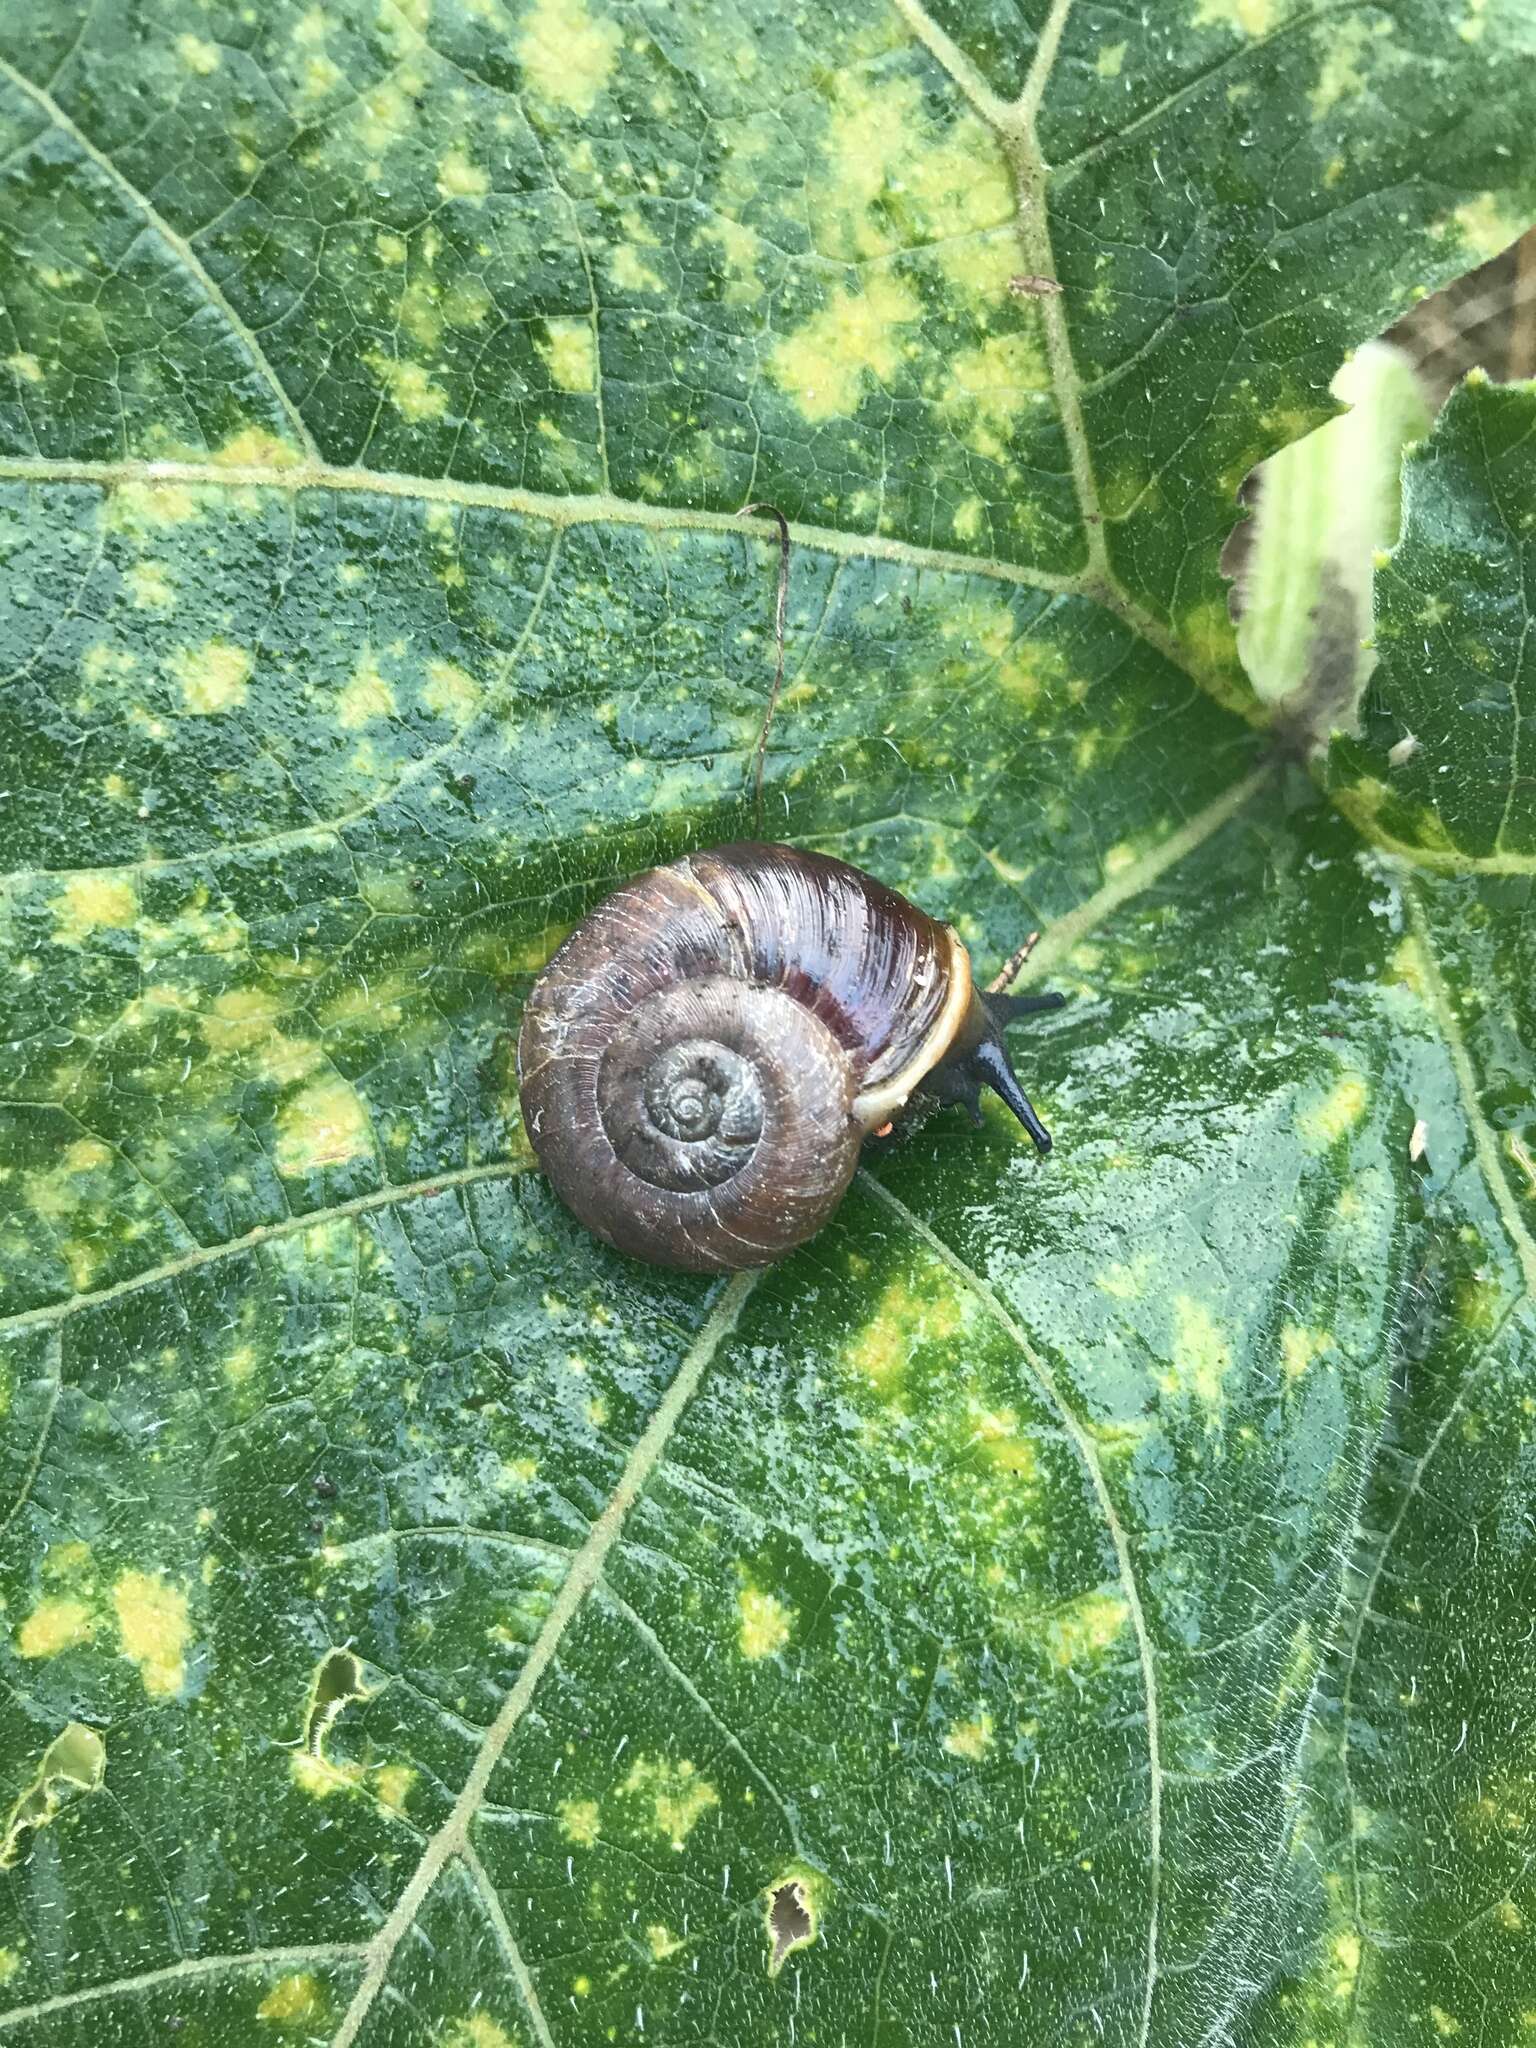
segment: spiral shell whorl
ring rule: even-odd
[[[595,1092],[602,1125],[619,1158],[648,1186],[691,1192],[720,1185],[740,1173],[751,1161],[763,1134],[766,1085],[758,1063],[764,1052],[753,1041],[740,1014],[739,985],[716,977],[653,995],[627,1015],[602,1057]]]
[[[646,873],[608,898],[570,937],[541,975],[525,1008],[517,1058],[527,1134],[558,1193],[589,1228],[624,1252],[659,1263],[715,1272],[768,1263],[819,1230],[848,1188],[865,1132],[859,1090],[898,1071],[945,1005],[949,958],[944,930],[852,867],[782,848],[732,847]],[[906,985],[886,985],[893,960]]]

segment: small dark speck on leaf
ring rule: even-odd
[[[1040,274],[1018,274],[1009,278],[1008,287],[1010,294],[1020,297],[1039,297],[1060,295],[1064,288],[1054,279]]]
[[[901,604],[904,614],[909,615],[913,612],[913,603],[910,595],[904,594],[901,600]]]
[[[338,1491],[336,1483],[325,1473],[319,1472],[314,1475],[312,1482],[313,1491],[323,1499],[335,1499]]]

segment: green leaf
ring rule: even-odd
[[[1331,772],[1341,797],[1373,838],[1428,853],[1441,866],[1475,862],[1495,871],[1530,871],[1536,842],[1536,740],[1522,722],[1531,692],[1531,594],[1536,574],[1536,385],[1493,386],[1475,372],[1450,399],[1433,433],[1410,455],[1405,469],[1406,521],[1403,539],[1378,578],[1379,677],[1361,743],[1341,746]]]
[[[1216,551],[1250,464],[1326,416],[1328,378],[1387,313],[1521,224],[1534,31],[1516,0],[1324,14],[1270,0],[1197,0],[1181,23],[1068,7],[615,8],[607,0],[86,8],[33,0],[0,22],[0,671],[8,754],[0,828],[0,1670],[0,2039],[499,2048],[614,2041],[867,2042],[873,2048],[1520,2041],[1536,1995],[1529,1945],[1532,1233],[1530,878],[1507,855],[1414,862],[1276,768],[1226,626]],[[987,972],[1039,925],[1033,968],[1074,998],[1017,1047],[1058,1149],[1042,1164],[1000,1116],[976,1133],[938,1116],[865,1170],[829,1231],[777,1270],[718,1286],[625,1263],[588,1238],[531,1170],[508,1050],[522,996],[558,938],[621,877],[754,827],[745,797],[772,659],[773,529],[733,515],[749,495],[796,518],[788,683],[768,762],[766,831],[857,860],[955,923]],[[1442,490],[1458,630],[1481,618],[1479,470],[1462,458]],[[1504,437],[1505,560],[1531,498]]]

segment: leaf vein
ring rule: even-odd
[[[638,1437],[611,1496],[576,1555],[522,1669],[486,1735],[466,1782],[448,1817],[428,1845],[384,1925],[368,1947],[368,1961],[355,1996],[332,2043],[332,2048],[351,2048],[387,1978],[393,1956],[445,1865],[469,1846],[469,1830],[484,1801],[493,1772],[567,1630],[597,1580],[631,1510],[659,1462],[677,1424],[719,1348],[732,1331],[760,1273],[742,1272],[725,1285],[642,1434]]]
[[[150,1990],[166,1984],[228,1971],[275,1968],[314,1962],[360,1960],[365,1951],[363,1943],[334,1943],[254,1950],[246,1954],[188,1958],[160,1968],[47,1998],[0,2014],[0,2032],[6,2032],[38,2020],[118,1996]]]
[[[462,1859],[477,1891],[520,1996],[539,2048],[554,2048],[554,2041],[540,2003],[532,1975],[517,1943],[497,1892],[473,1845],[466,1841],[461,1852]]]
[[[198,1247],[103,1288],[71,1296],[61,1301],[23,1310],[0,1319],[0,1338],[22,1328],[57,1323],[84,1309],[102,1305],[234,1255],[338,1221],[447,1190],[497,1178],[513,1178],[530,1169],[525,1162],[503,1160],[450,1170],[415,1182],[390,1185],[332,1206],[293,1215],[255,1228],[235,1239]]]
[[[736,514],[625,499],[608,492],[548,494],[519,487],[332,465],[318,459],[279,467],[202,462],[124,460],[119,462],[0,456],[0,482],[90,485],[100,487],[175,485],[189,488],[351,492],[513,512],[564,527],[601,524],[636,525],[658,530],[693,529],[778,540],[777,529],[767,520],[745,519]],[[800,544],[835,556],[871,557],[946,574],[971,575],[1058,593],[1101,599],[1101,592],[1082,577],[927,546],[880,535],[795,523],[790,530]]]
[[[29,98],[54,126],[69,139],[139,214],[195,281],[269,387],[300,447],[311,460],[320,460],[320,450],[251,327],[238,314],[189,241],[168,222],[104,152],[85,133],[49,91],[33,83],[12,64],[0,56],[0,76]]]
[[[1145,1699],[1148,1758],[1148,1919],[1145,1972],[1137,2048],[1146,2048],[1150,2039],[1154,1994],[1159,1972],[1158,1946],[1162,1868],[1162,1770],[1159,1698],[1154,1647],[1143,1606],[1126,1530],[1110,1495],[1095,1444],[1057,1385],[1056,1378],[994,1289],[921,1219],[865,1169],[860,1169],[860,1180],[987,1309],[1016,1346],[1079,1455],[1110,1538],[1136,1644]]]

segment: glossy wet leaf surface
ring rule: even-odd
[[[1339,810],[1273,758],[1236,668],[1216,558],[1242,473],[1324,416],[1340,353],[1523,224],[1534,29],[1514,0],[1322,14],[1271,0],[1204,0],[1141,25],[1092,7],[617,8],[592,0],[290,9],[36,6],[0,22],[0,649],[6,729],[0,1140],[0,2034],[33,2044],[870,2044],[1517,2043],[1531,2011],[1533,1166],[1531,864],[1518,715],[1531,509],[1528,396],[1464,393],[1422,456],[1382,601],[1382,656],[1362,749],[1394,702],[1455,776],[1411,791],[1412,833],[1340,772]],[[718,1288],[609,1257],[552,1202],[520,1136],[507,1032],[551,946],[617,878],[751,827],[742,799],[771,663],[772,533],[730,517],[752,495],[798,521],[787,696],[768,764],[769,830],[859,861],[955,923],[988,969],[1039,924],[1038,972],[1073,997],[1017,1050],[1058,1149],[1044,1166],[1005,1123],[933,1120],[872,1163],[824,1237],[770,1274]],[[1412,666],[1408,614],[1431,570],[1446,617]]]

